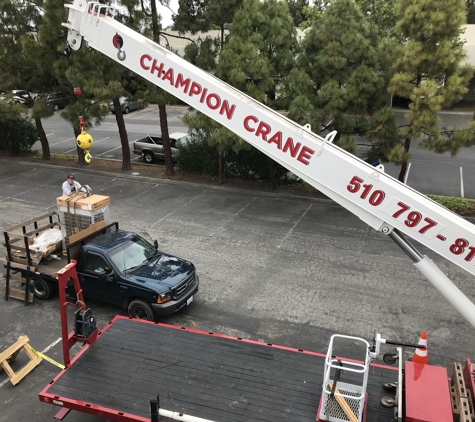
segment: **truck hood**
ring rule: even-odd
[[[146,284],[150,287],[157,290],[158,293],[163,293],[176,286],[195,271],[195,267],[192,263],[177,257],[162,253],[147,264],[139,268],[130,278],[137,282],[139,284]]]

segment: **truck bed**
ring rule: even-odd
[[[58,375],[40,394],[40,400],[76,410],[116,420],[150,421],[150,400],[159,395],[161,408],[215,421],[315,421],[319,405],[323,378],[324,355],[167,325],[135,320],[117,316],[102,332],[93,344],[84,346],[74,358],[70,367]],[[397,372],[392,368],[375,365],[370,372],[366,421],[391,420],[394,411],[381,408],[379,401],[385,394],[381,387],[382,383],[396,380]]]

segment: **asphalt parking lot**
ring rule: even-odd
[[[468,357],[474,360],[475,340],[473,329],[412,265],[412,261],[389,239],[367,227],[349,212],[329,201],[276,195],[129,176],[91,172],[86,169],[75,172],[78,182],[92,186],[94,193],[111,196],[111,218],[119,222],[121,228],[137,232],[149,240],[158,239],[160,249],[193,261],[200,276],[200,290],[191,305],[177,314],[160,320],[168,323],[325,353],[331,334],[338,333],[363,337],[369,341],[377,331],[385,338],[397,341],[416,342],[422,331],[427,331],[430,363],[450,367],[453,361],[463,362]],[[56,208],[55,201],[69,169],[0,160],[0,229]],[[45,302],[37,301],[26,307],[19,301],[0,297],[0,352],[15,342],[20,335],[27,335],[34,348],[61,362],[60,324],[57,298]],[[39,402],[38,394],[59,372],[59,368],[43,362],[17,386],[12,386],[4,372],[0,372],[0,421],[50,421],[59,409]],[[421,252],[428,254],[464,293],[475,301],[474,277],[422,247]],[[124,311],[98,302],[87,301],[100,327]],[[84,422],[100,419],[78,413],[69,415],[66,420]],[[350,356],[356,351],[350,346],[346,351]],[[20,354],[17,365],[27,361]],[[0,244],[0,257],[4,257],[5,249]]]

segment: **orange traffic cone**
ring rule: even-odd
[[[425,330],[421,335],[418,345],[421,345],[425,347],[423,348],[416,348],[412,360],[412,362],[425,364],[428,364],[427,340],[427,336]]]

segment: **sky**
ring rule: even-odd
[[[172,14],[168,8],[162,6],[158,6],[160,7],[159,12],[162,16],[162,26],[165,27],[169,26],[173,23],[172,18]],[[176,13],[178,10],[178,0],[170,0],[170,8]]]

